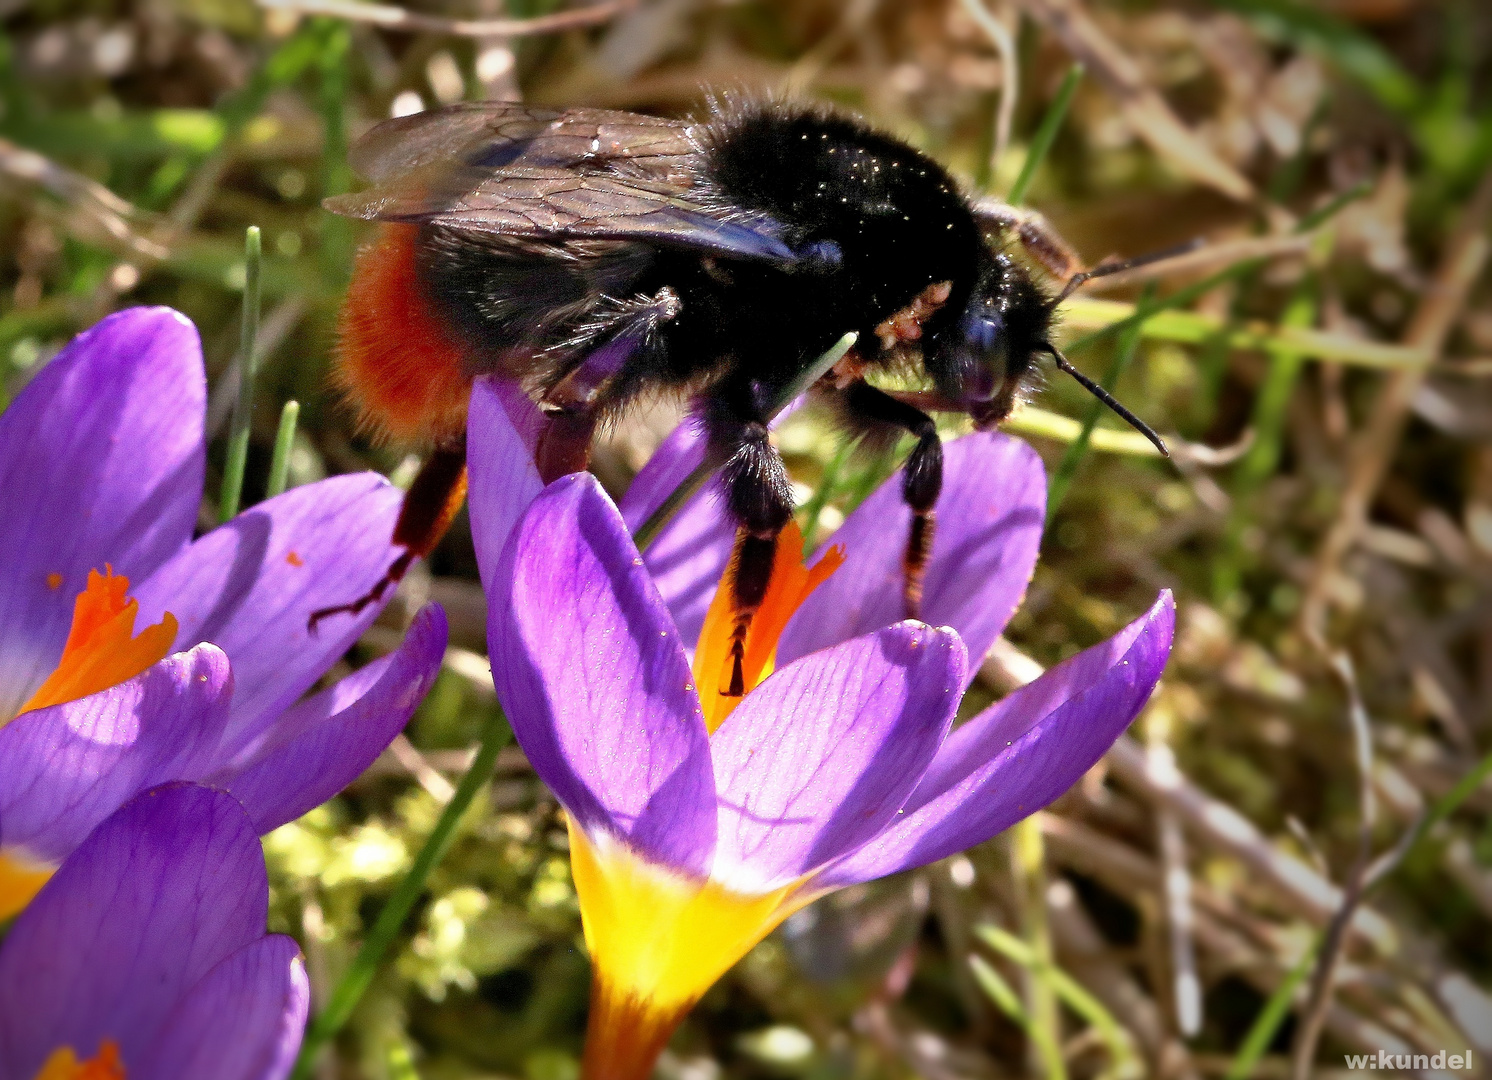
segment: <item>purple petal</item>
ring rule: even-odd
[[[720,807],[719,838],[712,877],[744,892],[759,893],[781,886],[859,846],[882,830],[906,801],[945,738],[960,699],[967,655],[953,632],[906,621],[806,657],[772,676],[745,698],[715,734],[711,742]]]
[[[645,551],[644,558],[686,644],[697,642],[710,603],[730,555],[736,527],[725,511],[718,480],[713,481],[683,504]],[[688,417],[663,441],[630,485],[619,507],[630,531],[635,533],[704,460],[708,439],[697,417]]]
[[[341,476],[302,486],[255,506],[197,540],[136,589],[142,620],[157,621],[168,610],[179,619],[178,650],[206,640],[222,648],[232,663],[236,685],[229,731],[230,746],[237,748],[308,690],[370,625],[384,605],[375,603],[357,617],[338,615],[322,621],[314,635],[308,629],[308,616],[315,610],[357,599],[379,580],[396,554],[390,540],[403,494],[375,473]]]
[[[187,318],[167,308],[135,308],[110,316],[78,337],[31,380],[0,418],[0,490],[6,495],[0,518],[0,718],[12,717],[57,664],[71,623],[74,600],[86,585],[87,571],[110,565],[138,583],[190,539],[203,487],[205,380],[198,334]]]
[[[543,488],[533,456],[543,417],[514,384],[503,380],[486,378],[475,381],[470,402],[468,428],[469,515],[479,569],[484,586],[489,589],[509,536],[524,511]]]
[[[208,1076],[216,1080],[280,1080],[290,1072],[303,1035],[309,1004],[309,985],[297,943],[287,936],[272,934],[225,958],[194,986],[165,1023],[161,1035],[139,1063],[125,1062],[130,1080],[175,1080]]]
[[[71,1045],[82,1057],[95,1054],[103,1038],[117,1041],[125,1065],[142,1060],[185,992],[225,958],[264,936],[269,890],[262,851],[247,816],[230,795],[193,785],[178,784],[154,789],[129,802],[90,835],[17,918],[0,949],[0,1076],[30,1078],[55,1048]]]
[[[1174,600],[1166,590],[1147,613],[1112,638],[1077,655],[984,711],[951,735],[891,828],[822,875],[815,884],[834,887],[872,879],[928,863],[978,844],[1053,801],[1095,764],[1144,707],[1166,664],[1174,628]]]
[[[536,499],[512,535],[496,573],[488,583],[490,652],[496,689],[517,738],[535,770],[583,827],[609,829],[655,862],[700,874],[706,871],[715,841],[715,804],[709,742],[690,670],[677,632],[618,513],[592,476],[576,473],[554,482]]]
[[[243,805],[261,834],[288,822],[330,798],[361,774],[396,736],[436,680],[448,638],[445,614],[440,605],[428,605],[415,617],[400,648],[287,711],[230,765],[211,776],[210,782],[231,792]]]
[[[976,662],[969,665],[965,680],[972,680],[981,659],[997,638],[1021,600],[1036,563],[1045,511],[1045,477],[1040,459],[1027,444],[996,432],[971,434],[945,445],[945,481],[936,509],[936,532],[924,582],[921,620],[954,628]],[[808,598],[787,626],[778,653],[786,661],[900,620],[904,615],[902,563],[911,516],[902,499],[900,471],[858,507],[826,543],[845,546],[846,564]]]
[[[707,435],[699,417],[691,415],[685,417],[659,445],[633,480],[618,507],[629,530],[634,533],[667,499],[704,460],[707,447]]]
[[[65,857],[100,823],[139,792],[167,781],[200,778],[209,768],[221,744],[229,712],[232,684],[228,661],[216,647],[206,645],[169,657],[122,684],[79,700],[29,712],[0,729],[0,847],[19,847],[35,858],[53,862]]]

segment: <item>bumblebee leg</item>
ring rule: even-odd
[[[639,295],[627,301],[613,303],[604,310],[593,312],[583,332],[564,346],[566,352],[573,351],[578,357],[542,396],[545,406],[567,410],[595,407],[612,382],[639,353],[655,355],[660,347],[658,332],[681,312],[682,304],[675,289],[665,286],[653,296]]]
[[[567,474],[583,471],[588,467],[592,439],[597,421],[597,414],[588,408],[546,410],[536,450],[536,463],[542,482],[546,485]]]
[[[734,697],[744,693],[743,666],[745,641],[750,624],[765,596],[775,556],[778,536],[792,516],[793,504],[791,489],[781,457],[770,443],[761,399],[765,396],[757,384],[731,385],[716,394],[707,416],[712,439],[726,451],[722,475],[729,511],[738,523],[732,563],[734,569],[733,586],[732,674],[727,693]]]
[[[638,354],[657,349],[657,330],[677,316],[681,308],[677,292],[665,286],[652,297],[640,295],[598,316],[591,332],[594,345],[545,392],[540,402],[547,421],[539,441],[536,455],[540,476],[546,484],[566,474],[581,471],[588,467],[590,447],[600,406],[614,380]]]
[[[943,472],[942,444],[932,419],[919,409],[863,382],[855,382],[844,391],[844,400],[850,423],[873,427],[893,426],[911,433],[918,441],[905,461],[902,487],[904,500],[913,513],[903,563],[904,575],[903,596],[907,618],[916,618],[920,615],[923,581],[935,530],[935,507],[942,488]]]
[[[1016,207],[991,199],[983,199],[976,203],[974,209],[976,220],[988,231],[1003,234],[1013,232],[1026,252],[1055,277],[1064,280],[1083,269],[1083,263],[1075,250],[1038,211]]]
[[[467,485],[465,434],[437,448],[424,462],[404,498],[391,540],[392,546],[404,548],[370,591],[352,602],[315,611],[309,616],[308,628],[313,634],[322,620],[337,614],[357,615],[380,598],[401,580],[415,559],[427,556],[441,540],[465,500]]]

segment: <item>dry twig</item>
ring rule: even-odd
[[[1004,23],[988,11],[983,0],[963,0],[963,7],[979,26],[990,38],[1000,59],[1002,83],[990,159],[990,176],[994,177],[1009,142],[1013,124],[1013,117],[1018,95],[1019,77],[1018,55],[1013,37]]]
[[[79,217],[68,216],[64,221],[72,231],[85,221],[101,228],[112,244],[131,256],[157,263],[167,258],[170,252],[166,246],[141,234],[133,224],[148,216],[132,204],[116,195],[105,186],[36,152],[19,146],[7,139],[0,138],[0,176],[26,185],[38,187],[65,204]],[[86,242],[91,238],[81,232],[78,237]]]
[[[1223,160],[1182,123],[1164,99],[1145,78],[1138,64],[1100,28],[1081,5],[1070,0],[1021,0],[1028,13],[1056,34],[1070,53],[1083,62],[1115,97],[1128,123],[1153,149],[1179,172],[1238,201],[1249,202],[1255,198],[1254,186],[1235,168]]]
[[[1372,738],[1368,716],[1361,699],[1355,673],[1349,656],[1343,651],[1332,657],[1332,666],[1348,695],[1348,715],[1353,736],[1360,798],[1358,852],[1343,889],[1341,901],[1327,928],[1317,960],[1307,1007],[1303,1013],[1292,1054],[1292,1073],[1294,1080],[1309,1080],[1317,1046],[1331,1001],[1334,981],[1349,923],[1356,908],[1362,902],[1370,870],[1372,829],[1377,818],[1372,773]]]
[[[607,21],[635,6],[637,0],[607,0],[590,6],[527,19],[455,19],[413,12],[401,7],[348,0],[257,0],[261,8],[293,11],[300,14],[329,16],[405,32],[424,32],[466,37],[515,37],[557,32],[594,26]]]
[[[1396,453],[1411,406],[1427,374],[1426,366],[1399,369],[1389,376],[1376,401],[1367,424],[1354,443],[1351,468],[1334,523],[1322,543],[1301,609],[1300,625],[1307,638],[1318,645],[1325,643],[1325,624],[1332,586],[1341,562],[1361,536],[1371,504]],[[1404,336],[1404,345],[1437,358],[1490,254],[1485,229],[1492,208],[1492,172],[1487,173],[1453,232],[1439,270],[1422,298]]]

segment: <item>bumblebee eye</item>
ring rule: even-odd
[[[969,399],[983,401],[991,399],[1005,380],[1009,367],[1008,336],[1003,319],[994,312],[972,310],[965,313],[960,325],[960,335],[962,339],[964,393]]]

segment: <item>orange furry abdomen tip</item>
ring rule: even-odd
[[[464,430],[472,378],[464,350],[455,330],[437,318],[416,275],[417,224],[388,223],[357,253],[352,280],[341,310],[336,378],[359,408],[363,425],[398,442],[422,442],[453,436]]]

